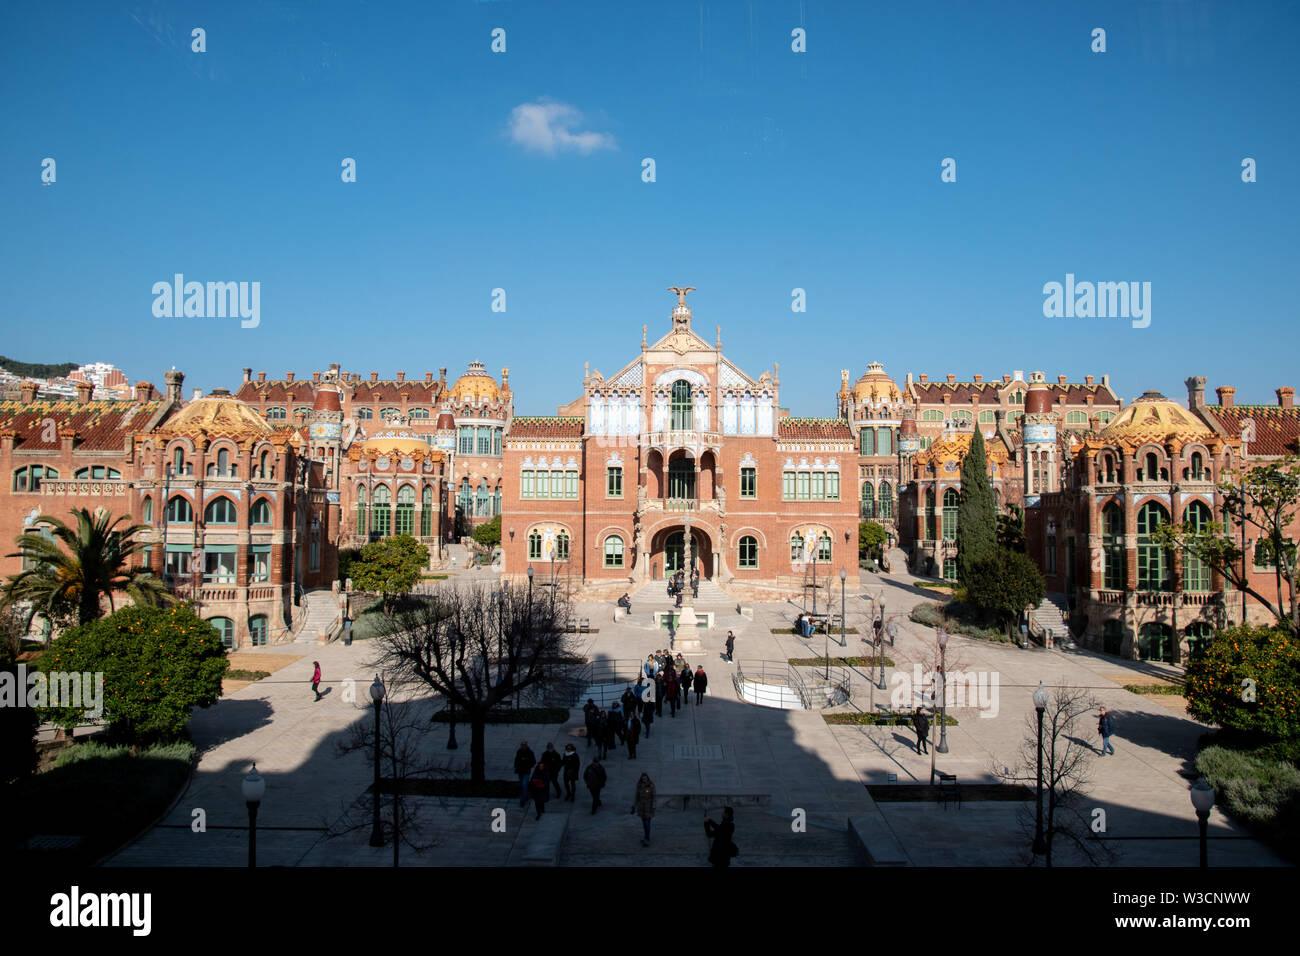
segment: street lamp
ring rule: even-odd
[[[873,630],[879,650],[879,665],[880,671],[878,689],[886,690],[884,655],[883,649],[884,630],[883,626],[886,602],[886,598],[882,591],[877,597],[874,603],[879,607],[879,618],[873,622]]]
[[[941,714],[940,719],[941,735],[939,744],[936,749],[938,753],[944,754],[949,753],[946,738],[946,648],[948,637],[946,629],[940,628],[938,632],[938,642],[941,653],[940,675],[941,683]]]
[[[1044,855],[1047,851],[1043,830],[1043,770],[1042,766],[1043,750],[1042,736],[1044,712],[1048,702],[1048,694],[1040,680],[1032,696],[1037,715],[1037,802],[1036,827],[1032,850],[1035,855]]]
[[[842,566],[840,574],[841,580],[841,642],[841,647],[847,648],[846,637],[845,621],[846,615],[846,604],[845,589],[847,574],[846,569]]]
[[[381,707],[385,696],[385,688],[377,673],[369,689],[374,706],[375,718],[375,740],[372,829],[369,845],[373,847],[384,846],[384,841],[380,816],[380,760]]]
[[[242,783],[242,791],[248,811],[249,821],[249,835],[248,868],[256,868],[256,827],[257,813],[266,788],[265,779],[257,772],[255,762],[251,770]]]
[[[1210,813],[1215,801],[1214,791],[1202,775],[1190,791],[1190,797],[1198,818],[1200,838],[1200,868],[1208,868],[1207,846],[1208,840],[1208,822]]]

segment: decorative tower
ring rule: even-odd
[[[1025,402],[1025,411],[1022,426],[1024,461],[1024,488],[1027,505],[1030,498],[1059,490],[1059,470],[1057,432],[1057,415],[1053,410],[1051,392],[1046,383],[1044,372],[1032,372]]]
[[[340,467],[342,450],[343,418],[341,395],[336,387],[324,384],[317,390],[311,411],[306,419],[310,448],[310,456],[321,458],[324,469],[326,491],[332,494],[331,503],[337,507],[340,484]]]

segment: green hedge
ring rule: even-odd
[[[1124,685],[1124,689],[1132,693],[1143,695],[1183,695],[1185,687],[1181,684],[1148,684],[1140,685],[1130,684]]]
[[[906,712],[877,713],[867,712],[844,712],[823,714],[825,722],[832,725],[904,725],[911,726],[912,713]],[[946,715],[946,726],[955,726],[959,723],[954,716]],[[928,715],[932,724],[940,722],[940,715],[936,714]]]
[[[225,680],[247,681],[257,681],[269,677],[271,672],[260,670],[229,670],[224,677]]]
[[[1008,643],[1012,641],[1000,627],[988,627],[983,616],[971,606],[957,601],[945,603],[927,602],[916,605],[909,615],[911,621],[932,627],[943,627],[950,632],[997,643]]]
[[[1244,751],[1212,744],[1203,749],[1197,758],[1197,767],[1216,792],[1216,802],[1224,812],[1257,831],[1293,862],[1300,860],[1300,769],[1295,764],[1272,756],[1268,749]]]

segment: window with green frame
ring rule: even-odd
[[[970,410],[964,409],[954,409],[951,414],[952,421],[966,423],[968,424],[973,422],[973,414]]]
[[[790,543],[791,563],[798,563],[804,561],[804,548],[805,542],[803,536],[797,532],[792,536]]]
[[[1167,624],[1156,622],[1149,622],[1141,626],[1138,641],[1139,659],[1160,662],[1177,662],[1176,642],[1172,628]]]
[[[832,560],[832,542],[829,534],[824,532],[819,536],[818,543],[818,562],[828,562]]]
[[[1211,588],[1211,571],[1209,566],[1193,553],[1185,551],[1183,555],[1183,590],[1191,592],[1208,592]],[[1192,532],[1199,533],[1205,531],[1212,520],[1210,508],[1202,502],[1193,502],[1184,511],[1183,522]]]
[[[889,482],[882,481],[879,487],[877,514],[879,518],[886,519],[892,519],[894,507],[893,491]]]
[[[534,486],[534,480],[535,472],[531,469],[525,469],[521,471],[521,486],[520,495],[521,499],[531,499],[535,497]]]
[[[933,489],[927,489],[925,496],[925,512],[924,516],[925,524],[925,540],[935,540],[937,531],[936,510],[936,503],[935,494]]]
[[[826,496],[827,500],[839,500],[840,496],[840,473],[837,471],[828,471],[826,474]]]
[[[193,519],[193,509],[188,499],[181,495],[174,495],[168,502],[166,519],[168,523],[179,523],[183,524],[190,523]]]
[[[809,500],[811,496],[810,492],[811,484],[811,475],[807,472],[799,472],[797,484],[798,490],[798,500]]]
[[[620,568],[624,566],[624,545],[622,537],[618,535],[608,535],[604,543],[604,566],[608,568]]]
[[[742,569],[756,569],[758,565],[758,546],[756,538],[750,535],[741,536],[739,543],[738,567]]]
[[[947,488],[944,493],[943,500],[942,529],[943,541],[955,541],[957,537],[958,514],[960,499],[959,493],[953,488]]]
[[[267,499],[263,498],[254,502],[250,514],[250,523],[253,525],[267,525],[271,524],[271,508]]]
[[[74,473],[74,478],[79,479],[88,479],[92,480],[107,479],[113,480],[120,479],[120,472],[115,469],[102,466],[92,466],[79,469]]]
[[[476,451],[478,455],[485,456],[491,455],[492,449],[492,434],[493,430],[491,427],[481,426],[476,429],[477,442],[476,447]]]
[[[1197,660],[1204,657],[1213,642],[1214,636],[1213,626],[1208,621],[1197,621],[1189,625],[1184,632],[1187,639],[1189,660]]]
[[[257,615],[250,618],[249,624],[250,630],[250,645],[256,647],[268,645],[269,635],[268,619],[266,615]]]
[[[877,454],[883,456],[893,455],[894,433],[893,428],[885,427],[878,430],[877,440]]]
[[[254,545],[249,548],[250,563],[249,568],[249,580],[253,583],[265,583],[270,581],[271,545]]]
[[[232,525],[237,523],[237,511],[234,502],[224,496],[216,498],[207,505],[204,518],[205,524],[214,525]]]
[[[553,499],[561,499],[565,497],[564,485],[565,475],[564,471],[555,470],[550,473],[550,497]]]
[[[566,532],[561,531],[556,535],[555,547],[555,560],[558,562],[568,561],[570,557],[570,539]]]
[[[876,454],[875,447],[875,430],[872,428],[863,428],[860,433],[860,454],[864,456],[872,456]]]
[[[756,498],[756,467],[742,467],[740,471],[740,498]]]
[[[993,410],[984,410],[979,413],[978,420],[980,424],[994,424],[996,421],[996,412]]]
[[[618,466],[607,466],[607,489],[606,493],[608,498],[623,498],[623,469]]]
[[[231,619],[223,617],[215,617],[207,619],[207,623],[211,624],[217,631],[220,637],[221,644],[226,648],[231,649],[234,645],[234,623]]]
[[[811,493],[810,498],[813,500],[825,500],[825,473],[821,472],[811,472]]]
[[[381,485],[375,488],[373,494],[373,505],[371,519],[371,534],[382,537],[389,536],[391,531],[391,493],[387,486]]]
[[[868,482],[864,482],[861,491],[861,498],[860,517],[867,520],[872,519],[876,516],[875,499],[875,492],[873,486]]]
[[[1159,527],[1168,521],[1167,514],[1161,505],[1149,500],[1138,512],[1137,525],[1137,589],[1141,591],[1165,591],[1171,589],[1169,559],[1169,551],[1165,546],[1155,541],[1154,537]]]
[[[503,428],[495,428],[493,439],[493,457],[501,457],[502,453],[503,433]]]
[[[1110,502],[1102,511],[1103,585],[1107,590],[1123,590],[1125,573],[1124,567],[1125,557],[1124,540],[1124,515],[1120,505]]]
[[[1067,413],[1065,420],[1067,425],[1088,425],[1088,420],[1087,413],[1082,411],[1073,411]]]
[[[357,491],[356,516],[356,535],[365,535],[367,530],[366,524],[367,512],[367,492],[365,486],[358,486]]]
[[[542,537],[539,531],[533,530],[528,537],[528,558],[531,560],[539,560],[542,556]]]
[[[575,470],[569,470],[564,473],[565,477],[565,497],[569,499],[578,499],[579,482],[578,484],[579,473]]]
[[[458,431],[458,452],[461,454],[473,454],[474,450],[474,428],[471,426],[459,426]]]
[[[693,430],[693,405],[690,384],[684,380],[678,380],[673,383],[671,393],[671,421],[670,426],[672,430]]]
[[[937,409],[927,409],[922,411],[920,420],[927,422],[940,422],[944,420],[944,416],[942,411]]]
[[[783,471],[783,500],[794,500],[796,492],[796,473],[793,471]]]
[[[952,581],[957,581],[957,562],[954,558],[950,558],[943,562],[942,575],[945,580]]]
[[[395,534],[402,535],[412,535],[414,531],[415,489],[411,484],[404,484],[398,489],[395,519]]]
[[[422,505],[420,523],[420,533],[422,537],[429,537],[432,533],[433,501],[433,489],[427,485],[422,491],[421,499]]]

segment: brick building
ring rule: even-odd
[[[517,417],[505,439],[503,523],[504,572],[522,583],[531,564],[537,573],[563,575],[585,587],[620,591],[691,567],[729,589],[802,588],[815,560],[819,576],[845,568],[852,586],[857,584],[857,504],[852,492],[842,493],[842,476],[854,474],[854,436],[847,420],[786,418],[779,405],[779,368],[752,378],[722,354],[720,332],[712,345],[693,331],[685,289],[678,292],[669,333],[650,345],[644,326],[640,354],[609,378],[588,369],[581,397],[562,407],[556,417]]]

